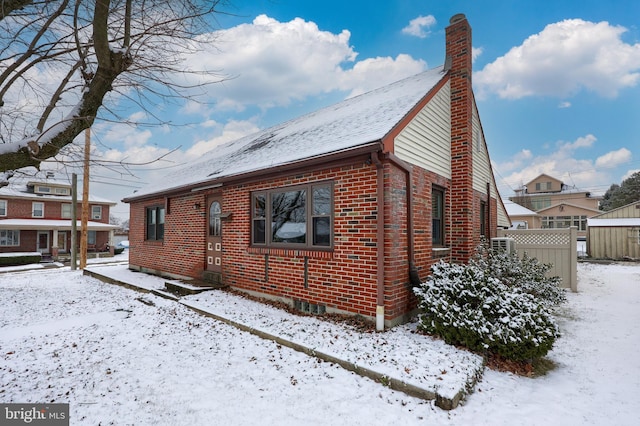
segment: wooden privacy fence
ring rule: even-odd
[[[517,252],[521,257],[525,251],[529,257],[537,258],[541,263],[548,263],[553,265],[546,275],[551,276],[559,276],[562,280],[562,286],[576,292],[577,288],[577,227],[560,229],[498,230],[498,237],[514,238]]]

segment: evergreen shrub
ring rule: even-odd
[[[521,264],[517,257],[499,255],[487,260],[474,259],[469,265],[450,264],[442,261],[432,267],[432,273],[426,282],[413,289],[419,300],[419,329],[441,337],[449,344],[462,345],[474,351],[496,354],[513,361],[527,361],[544,356],[552,347],[559,334],[558,327],[552,315],[551,308],[563,298],[554,290],[547,290],[559,282],[554,279],[548,280],[540,278],[544,273],[545,266],[527,259]],[[544,291],[533,291],[536,282],[543,282]]]

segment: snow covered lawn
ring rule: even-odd
[[[331,424],[368,425],[389,424],[487,424],[634,425],[640,423],[640,359],[635,352],[640,340],[640,264],[605,265],[579,264],[579,294],[570,294],[559,320],[563,334],[549,356],[558,366],[545,377],[530,379],[487,370],[475,390],[459,408],[446,412],[427,402],[390,389],[338,367],[200,315],[179,303],[101,282],[65,268],[0,274],[0,402],[70,402],[71,424],[125,424],[147,425],[220,424],[234,425]],[[412,332],[412,326],[401,327],[387,333],[362,335],[349,328],[304,317],[292,316],[220,291],[185,297],[182,301],[269,331],[360,363],[391,372],[405,371],[403,379],[417,383],[436,379],[444,388],[469,372],[455,370],[456,365],[474,367],[474,356]],[[152,288],[157,285],[150,276],[139,282]],[[94,268],[120,268],[120,274],[130,273],[120,265]]]

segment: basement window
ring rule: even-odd
[[[252,215],[251,220],[251,242],[253,246],[307,248],[330,248],[332,244],[333,226],[333,185],[325,182],[320,184],[310,184],[255,192],[251,194]]]

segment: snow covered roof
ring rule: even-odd
[[[9,185],[0,188],[0,198],[17,198],[37,200],[39,201],[50,200],[72,202],[71,194],[67,196],[63,195],[45,194],[31,192],[27,190],[27,186],[36,183],[44,185],[61,186],[70,186],[69,183],[59,179],[39,179],[32,176],[15,176],[10,179]],[[116,205],[116,202],[89,194],[89,201],[92,203],[107,205]],[[82,195],[80,190],[78,196],[78,201],[82,202]]]
[[[125,199],[126,201],[174,189],[178,189],[270,168],[294,163],[335,153],[344,152],[379,141],[393,129],[445,75],[442,65],[416,75],[300,117],[217,147],[205,154],[200,159],[180,170],[173,172],[160,181],[143,188]]]
[[[513,202],[509,200],[503,200],[503,203],[507,212],[510,217],[515,216],[538,216],[537,213],[525,207]]]
[[[606,218],[602,219],[594,218],[587,218],[587,226],[592,227],[640,227],[640,218]]]
[[[71,230],[72,226],[72,220],[28,219],[0,219],[0,229],[34,230]],[[88,221],[87,230],[106,231],[119,228],[118,226],[99,222]],[[81,226],[81,221],[77,219],[77,229],[80,230]]]

